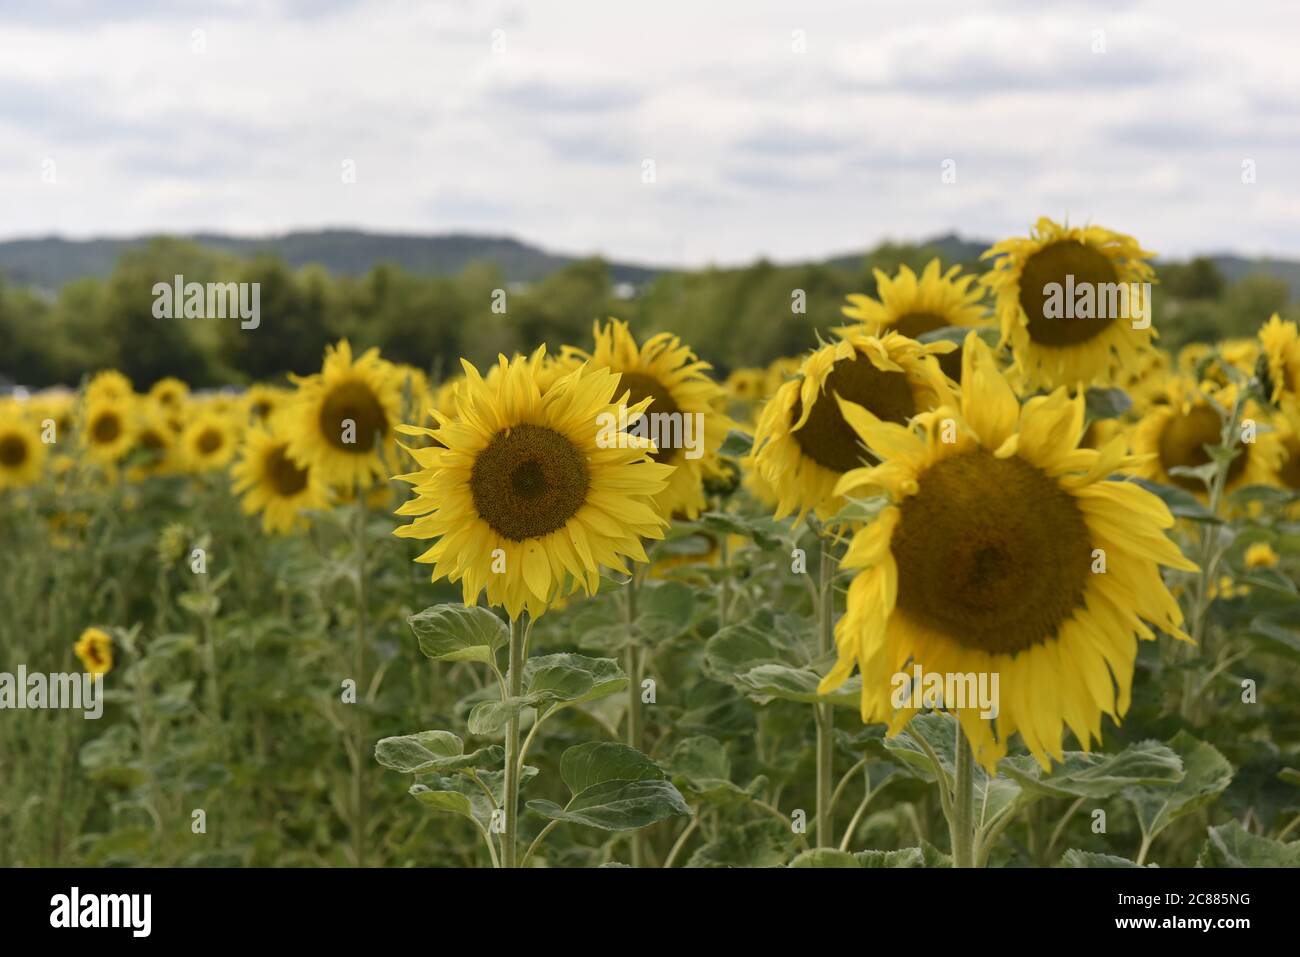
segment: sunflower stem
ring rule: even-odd
[[[817,737],[816,756],[816,793],[817,847],[833,847],[833,736],[834,726],[832,705],[822,703],[814,705]],[[833,585],[835,562],[829,538],[820,537],[819,594],[816,608],[819,652],[823,657],[833,651],[834,596]]]
[[[356,569],[355,587],[356,603],[356,630],[353,669],[358,694],[357,698],[354,727],[355,743],[353,757],[352,794],[354,815],[353,828],[353,848],[356,866],[364,868],[366,860],[366,809],[364,779],[366,765],[364,760],[366,737],[365,702],[360,690],[366,687],[364,676],[367,629],[368,596],[366,584],[367,574],[367,552],[366,533],[367,517],[364,493],[359,487],[356,491],[356,509],[353,528]]]
[[[626,670],[629,677],[626,734],[628,746],[642,752],[644,733],[641,703],[642,657],[636,629],[638,577],[635,568],[625,591],[625,624],[627,632],[626,657]],[[632,867],[643,867],[644,849],[641,832],[637,829],[630,834]]]
[[[955,754],[955,768],[952,801],[952,812],[949,819],[953,866],[957,868],[970,868],[975,866],[974,798],[974,762],[969,743],[959,722],[956,727]]]
[[[502,838],[502,867],[514,869],[517,865],[517,813],[522,768],[519,760],[520,748],[520,713],[513,709],[507,723],[505,764],[504,831]],[[510,698],[518,699],[522,694],[525,630],[522,615],[510,621],[508,688]]]

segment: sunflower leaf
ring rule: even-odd
[[[691,816],[691,811],[676,788],[667,779],[637,780],[615,779],[596,784],[578,793],[563,807],[546,800],[528,801],[527,807],[539,815],[554,820],[581,824],[608,831],[635,830],[676,815]]]
[[[1198,858],[1198,866],[1238,868],[1247,867],[1300,867],[1300,841],[1286,843],[1249,833],[1235,819],[1226,824],[1209,828],[1207,841]]]
[[[574,653],[558,653],[530,658],[524,664],[523,682],[528,703],[555,702],[562,706],[582,703],[613,694],[627,687],[629,679],[613,658],[594,658]]]
[[[577,794],[597,785],[616,780],[634,781],[639,780],[663,780],[666,772],[646,755],[628,746],[612,742],[588,742],[565,749],[560,762],[560,776],[572,794]]]
[[[1132,786],[1174,784],[1181,780],[1184,774],[1181,758],[1169,747],[1157,741],[1145,741],[1131,745],[1116,755],[1079,752],[1065,752],[1064,761],[1054,765],[1050,773],[1044,774],[1038,763],[1028,756],[1017,756],[1003,759],[998,768],[1014,779],[1029,792],[1046,797],[1077,797],[1106,798]]]
[[[1181,730],[1168,744],[1181,760],[1185,771],[1184,776],[1171,786],[1140,786],[1127,789],[1125,796],[1136,812],[1142,832],[1148,843],[1174,821],[1216,799],[1230,785],[1234,772],[1232,766],[1217,749]]]
[[[503,760],[503,749],[496,745],[465,754],[462,739],[450,732],[436,730],[385,738],[378,742],[375,749],[376,760],[386,768],[406,773],[415,773],[433,770],[454,770],[470,767],[499,767]]]
[[[729,431],[718,451],[719,455],[730,458],[739,458],[749,453],[753,445],[753,437],[746,433],[734,429]]]
[[[1077,849],[1070,849],[1065,852],[1062,858],[1062,866],[1070,868],[1138,868],[1142,866],[1133,861],[1119,856],[1085,851]]]
[[[445,604],[431,607],[410,617],[408,621],[417,638],[421,652],[431,659],[451,662],[474,661],[491,664],[495,659],[495,652],[509,641],[509,632],[505,623],[487,608],[455,604]]]

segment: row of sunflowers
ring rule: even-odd
[[[88,476],[107,486],[132,486],[163,477],[229,478],[229,489],[268,534],[293,535],[342,505],[396,512],[396,536],[430,543],[414,560],[431,566],[431,579],[460,585],[463,606],[438,606],[411,620],[425,654],[440,661],[485,663],[501,687],[494,717],[470,718],[470,732],[503,740],[504,751],[473,760],[441,730],[383,739],[379,763],[414,776],[413,795],[445,811],[449,769],[472,772],[504,827],[479,827],[492,862],[509,866],[533,858],[539,836],[520,859],[519,803],[528,744],[541,721],[600,685],[596,659],[548,664],[582,673],[583,693],[543,692],[528,647],[532,626],[551,610],[570,613],[579,594],[597,602],[616,580],[635,628],[636,590],[685,561],[722,567],[714,640],[736,627],[726,579],[727,549],[755,547],[757,520],[785,523],[799,575],[802,536],[811,532],[823,566],[813,591],[819,672],[806,695],[817,725],[817,846],[830,848],[833,707],[852,701],[862,723],[918,736],[939,788],[955,865],[985,863],[997,831],[971,824],[972,779],[993,780],[1017,737],[1046,779],[1057,769],[1103,743],[1103,716],[1119,724],[1130,708],[1139,641],[1163,636],[1197,649],[1215,641],[1213,603],[1233,596],[1221,526],[1283,516],[1300,484],[1300,336],[1295,323],[1262,316],[1258,338],[1160,350],[1155,329],[1124,316],[1064,320],[1046,310],[1046,289],[1055,282],[1146,284],[1157,279],[1149,254],[1132,238],[1098,226],[1068,227],[1041,218],[1029,235],[992,246],[984,276],[939,264],[877,275],[875,295],[852,295],[842,310],[847,322],[805,354],[713,379],[710,366],[672,334],[639,339],[618,319],[595,323],[592,343],[524,354],[432,384],[421,370],[337,343],[317,373],[236,393],[191,394],[184,383],[167,378],[141,394],[118,372],[100,372],[76,392],[43,393],[0,403],[0,487],[12,505],[31,487]],[[995,718],[971,703],[937,702],[954,719],[946,755],[932,751],[915,701],[900,707],[893,679],[918,667],[928,673],[1000,675],[1002,697]],[[700,454],[630,434],[611,446],[596,425],[621,409],[702,421]],[[643,758],[647,648],[631,642],[621,663],[626,747]],[[112,667],[111,639],[91,628],[76,647],[85,668],[100,675]],[[712,519],[708,554],[684,557],[655,548]],[[1251,534],[1244,567],[1283,574],[1268,534]],[[677,787],[643,799],[646,825],[686,811]],[[480,603],[504,609],[509,624],[467,614]],[[553,825],[575,816],[530,806]],[[396,509],[390,479],[411,487]],[[643,863],[647,850],[633,837],[633,863]]]

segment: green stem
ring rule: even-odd
[[[956,727],[954,788],[952,799],[952,813],[949,820],[953,860],[953,866],[959,868],[970,868],[975,866],[973,813],[974,793],[974,762],[970,747],[959,722]]]
[[[520,716],[517,710],[511,713],[507,723],[505,766],[505,790],[504,801],[505,825],[502,840],[502,866],[508,868],[517,867],[517,817],[521,770],[519,761],[520,747]],[[509,695],[513,700],[522,696],[525,627],[522,617],[511,619],[510,627],[508,685]]]
[[[356,603],[356,630],[353,654],[353,670],[357,693],[354,726],[354,757],[352,781],[352,793],[354,816],[353,829],[354,855],[357,867],[366,867],[366,807],[364,786],[366,741],[365,703],[363,693],[365,687],[364,674],[368,624],[367,563],[366,530],[367,518],[364,492],[358,487],[354,523],[354,555],[356,563],[355,593]]]
[[[834,842],[832,813],[833,791],[833,733],[834,723],[832,705],[822,703],[814,706],[816,723],[816,793],[817,847],[832,847]],[[819,652],[823,657],[833,651],[834,597],[833,589],[834,563],[830,542],[823,537],[820,541],[819,594],[816,608]]]
[[[724,531],[720,533],[719,556],[719,566],[722,574],[719,582],[718,615],[718,631],[726,627],[728,623],[728,607],[730,599],[730,577],[728,568],[729,560],[729,535]]]
[[[627,635],[625,667],[629,678],[627,709],[626,739],[628,746],[638,751],[643,751],[644,738],[643,715],[641,704],[641,689],[643,657],[636,630],[638,578],[635,569],[625,591],[625,624]],[[641,832],[639,828],[630,834],[632,867],[644,866],[644,844]]]

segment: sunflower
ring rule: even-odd
[[[161,406],[172,411],[178,411],[182,409],[189,394],[189,387],[182,380],[172,377],[167,377],[157,381],[150,389],[148,395],[149,399]]]
[[[290,390],[269,385],[255,384],[248,389],[244,396],[244,401],[247,417],[251,422],[265,425],[279,412],[286,407],[292,394]]]
[[[407,450],[422,468],[398,479],[414,485],[414,496],[396,511],[419,518],[394,530],[401,537],[437,540],[417,561],[433,564],[432,580],[462,581],[464,603],[473,605],[486,587],[488,603],[504,606],[513,618],[526,608],[534,616],[542,614],[553,601],[582,587],[590,595],[598,586],[601,565],[627,575],[626,558],[646,562],[642,538],[662,538],[667,523],[652,502],[667,486],[674,467],[650,460],[651,444],[630,434],[615,443],[603,441],[600,423],[619,416],[615,400],[626,388],[611,370],[584,365],[563,376],[543,392],[536,381],[545,349],[540,349],[528,358],[499,359],[499,373],[489,383],[469,361],[461,360],[467,376],[457,393],[455,418],[435,410],[441,446]],[[428,434],[434,430],[402,425],[402,434]]]
[[[111,637],[101,629],[91,627],[85,629],[74,647],[74,651],[88,673],[96,678],[110,671],[113,665]]]
[[[768,489],[777,495],[776,517],[780,519],[796,511],[800,518],[811,509],[824,520],[838,512],[844,502],[832,491],[842,475],[869,460],[835,400],[836,395],[865,407],[887,421],[901,423],[948,400],[949,386],[935,358],[956,347],[951,343],[922,344],[892,331],[881,338],[856,334],[815,350],[802,364],[799,377],[785,382],[762,409],[749,462],[762,484],[749,486],[762,497]]]
[[[233,490],[242,495],[241,506],[246,515],[261,513],[263,531],[268,534],[288,533],[304,524],[302,513],[308,510],[325,508],[328,504],[327,489],[311,469],[299,466],[288,456],[288,441],[262,426],[252,426],[245,434],[239,460],[232,468]]]
[[[130,396],[118,398],[103,395],[87,402],[80,435],[81,442],[89,458],[99,464],[106,465],[115,463],[129,451],[134,441],[133,427],[134,399]]]
[[[306,377],[292,377],[299,387],[285,412],[285,433],[289,439],[289,454],[299,466],[314,471],[326,484],[348,490],[357,485],[367,486],[387,475],[385,460],[395,461],[395,427],[401,420],[402,378],[393,365],[379,357],[378,348],[370,349],[354,361],[349,341],[345,340],[327,349],[321,373]]]
[[[1154,271],[1147,261],[1153,254],[1142,249],[1134,238],[1099,226],[1067,227],[1042,216],[1027,238],[1006,239],[986,251],[982,258],[996,257],[983,282],[994,291],[1003,344],[1010,344],[1029,387],[1089,384],[1106,377],[1114,367],[1129,368],[1150,345],[1154,334],[1149,323],[1138,321],[1138,304],[1118,292],[1135,288],[1130,284],[1154,282]],[[1091,294],[1091,303],[1070,303],[1061,301],[1072,289]],[[1143,291],[1140,305],[1150,309],[1150,299]],[[1056,315],[1057,305],[1068,317]]]
[[[1177,486],[1194,494],[1204,500],[1208,498],[1205,483],[1192,475],[1170,472],[1175,468],[1198,468],[1212,462],[1208,449],[1221,445],[1224,423],[1221,409],[1231,408],[1235,400],[1235,387],[1214,388],[1210,382],[1198,389],[1188,379],[1170,379],[1167,390],[1168,402],[1150,406],[1141,420],[1132,430],[1130,441],[1132,451],[1138,460],[1133,473],[1149,480]],[[1238,452],[1228,468],[1225,491],[1230,492],[1249,485],[1272,484],[1285,452],[1272,428],[1256,428],[1253,442],[1238,442]],[[1244,405],[1242,418],[1265,423],[1266,412],[1251,401]]]
[[[1295,322],[1284,322],[1275,313],[1261,329],[1259,334],[1260,352],[1258,363],[1258,373],[1269,401],[1280,408],[1295,427],[1300,429],[1300,336]]]
[[[171,423],[164,406],[150,404],[140,408],[133,431],[134,444],[128,478],[134,482],[144,478],[169,474],[177,470],[179,463],[177,459],[178,433]]]
[[[70,391],[58,389],[44,391],[32,397],[28,406],[31,419],[37,423],[44,429],[44,424],[47,420],[54,425],[53,439],[55,443],[62,442],[65,436],[70,434],[74,425],[76,409],[76,395]]]
[[[1105,480],[1129,461],[1119,440],[1099,451],[1076,448],[1084,423],[1084,400],[1062,389],[1020,405],[985,344],[973,333],[964,344],[960,402],[917,417],[910,428],[885,421],[860,406],[841,400],[844,415],[867,446],[883,457],[883,464],[851,470],[840,480],[835,494],[882,488],[890,501],[873,522],[855,532],[842,565],[860,570],[850,585],[846,613],[835,626],[838,662],[819,685],[823,693],[842,685],[856,667],[862,672],[861,714],[864,722],[888,721],[891,736],[901,730],[916,710],[892,700],[898,673],[999,675],[998,714],[990,719],[958,702],[944,702],[958,717],[980,763],[991,773],[1016,731],[1042,766],[1062,760],[1063,725],[1068,726],[1085,750],[1101,735],[1101,713],[1118,720],[1128,709],[1138,637],[1154,639],[1153,625],[1180,639],[1181,610],[1161,579],[1160,566],[1196,571],[1165,533],[1174,520],[1161,500],[1134,483]]]
[[[6,404],[0,407],[0,490],[34,485],[40,478],[46,457],[47,447],[41,440],[40,430],[35,422],[20,413],[17,407]]]
[[[872,270],[877,284],[877,299],[860,293],[847,295],[848,304],[840,310],[847,317],[856,321],[859,325],[832,330],[840,335],[862,333],[878,336],[889,330],[914,339],[945,327],[979,327],[987,324],[983,306],[984,290],[973,275],[960,276],[960,266],[952,266],[942,273],[939,258],[934,258],[924,268],[919,278],[908,265],[901,265],[896,276],[892,279],[880,269]],[[956,379],[961,369],[960,351],[956,350],[939,357],[941,368],[951,379]]]
[[[94,403],[100,400],[125,400],[135,397],[134,388],[130,379],[118,371],[109,369],[101,371],[93,376],[85,388],[85,396],[87,403]]]
[[[675,466],[667,488],[656,496],[655,505],[664,516],[682,515],[694,520],[707,506],[703,485],[706,460],[713,457],[734,425],[722,411],[726,396],[721,387],[706,374],[711,365],[701,361],[679,338],[668,333],[657,334],[638,346],[626,323],[612,318],[603,328],[599,322],[593,323],[594,350],[590,353],[566,346],[563,350],[563,367],[570,368],[582,361],[619,373],[624,404],[631,406],[649,399],[646,427],[660,423],[658,449],[652,456],[656,461]],[[665,431],[677,441],[662,442]],[[686,448],[688,438],[695,446]]]
[[[194,473],[224,468],[235,455],[239,439],[238,425],[231,415],[209,408],[197,410],[194,420],[186,426],[180,437],[180,456],[186,467]]]

